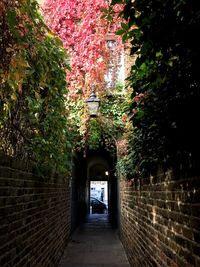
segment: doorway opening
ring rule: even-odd
[[[108,213],[108,181],[101,181],[97,180],[99,181],[90,181],[90,214],[104,214]]]

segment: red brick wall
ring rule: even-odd
[[[135,180],[131,186],[122,180],[120,189],[121,215],[121,238],[128,255],[131,265],[135,267],[165,266],[178,267],[189,267],[193,266],[200,267],[200,177],[192,177],[188,178],[174,177],[171,171],[165,174],[161,174],[156,177],[152,177],[149,179],[140,180]]]
[[[0,266],[5,267],[9,266],[16,267],[57,267],[70,233],[70,189],[67,179],[61,178],[54,179],[38,177],[29,172],[25,166],[19,162],[13,161],[12,159],[0,157],[0,246]]]

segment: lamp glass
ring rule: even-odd
[[[90,116],[96,116],[98,111],[99,105],[99,101],[87,101],[88,108]]]

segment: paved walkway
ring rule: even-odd
[[[125,252],[117,234],[117,231],[111,228],[108,219],[107,214],[92,214],[88,216],[88,221],[79,228],[72,236],[72,238],[65,250],[63,257],[60,263],[59,267],[130,267]]]

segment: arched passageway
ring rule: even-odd
[[[118,204],[118,180],[116,174],[116,158],[103,148],[95,151],[87,151],[87,156],[84,158],[82,152],[77,153],[74,157],[73,174],[71,182],[72,204],[71,208],[72,228],[73,233],[66,249],[58,267],[63,267],[92,266],[96,267],[101,266],[111,266],[130,267],[125,251],[118,235]],[[108,207],[106,214],[97,212],[95,211],[91,213],[91,206],[90,198],[92,194],[91,186],[95,186],[95,183],[100,183],[101,187],[105,182],[107,185],[107,199],[106,197]]]
[[[85,158],[82,152],[77,153],[74,155],[73,166],[73,170],[71,182],[71,193],[72,203],[71,207],[72,221],[72,231],[83,221],[84,221],[88,214],[91,213],[90,200],[91,193],[90,190],[91,181],[102,181],[106,182],[107,186],[107,207],[108,217],[110,222],[113,227],[117,227],[118,223],[118,185],[115,167],[116,161],[115,155],[111,155],[109,152],[104,149],[97,150],[89,150]]]

